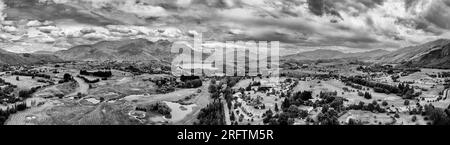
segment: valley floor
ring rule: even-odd
[[[43,86],[24,101],[29,108],[11,115],[5,123],[7,125],[31,125],[70,124],[74,125],[83,124],[131,124],[135,125],[152,124],[190,125],[195,123],[202,108],[213,102],[209,91],[210,79],[204,79],[201,87],[189,89],[177,88],[171,92],[163,93],[158,93],[159,89],[158,85],[151,80],[158,78],[169,78],[170,76],[162,74],[150,74],[146,73],[138,75],[118,70],[112,70],[112,77],[106,79],[98,77],[85,76],[91,80],[98,79],[97,83],[89,83],[78,77],[80,69],[46,66],[35,68],[52,77],[48,78],[19,76],[14,75],[2,74],[1,78],[21,89],[28,89],[38,86]],[[259,125],[268,124],[264,121],[267,111],[275,111],[275,114],[282,114],[281,107],[286,98],[281,97],[281,94],[310,91],[312,96],[311,102],[321,101],[320,94],[327,92],[335,92],[336,96],[344,98],[344,107],[360,103],[369,104],[376,102],[378,104],[387,103],[382,107],[388,110],[387,114],[360,110],[346,110],[339,113],[338,120],[340,124],[347,124],[350,119],[355,119],[367,124],[425,125],[430,122],[422,115],[410,115],[410,111],[417,107],[416,104],[424,105],[429,104],[445,109],[450,103],[450,90],[444,88],[442,84],[443,79],[429,77],[428,73],[444,72],[448,70],[438,70],[424,69],[423,71],[400,77],[399,80],[403,82],[412,82],[411,85],[417,90],[421,90],[421,95],[416,99],[409,100],[409,104],[405,104],[405,99],[395,94],[376,93],[373,88],[364,86],[360,89],[355,89],[345,84],[342,80],[335,78],[328,78],[304,77],[307,79],[301,79],[290,77],[280,77],[275,86],[270,86],[268,90],[260,90],[261,86],[253,86],[248,90],[249,85],[258,82],[270,82],[271,79],[264,78],[256,79],[240,79],[232,89],[234,93],[230,108],[227,104],[226,99],[222,96],[221,100],[225,110],[225,121],[226,125],[235,124],[244,125],[248,124]],[[299,125],[309,124],[308,118],[317,121],[317,116],[321,114],[322,107],[317,107],[306,105],[298,105],[296,109],[307,111],[308,117],[294,119],[294,124]],[[161,102],[170,109],[170,117],[157,112],[137,110],[141,106],[146,106]],[[397,85],[389,76],[380,76],[372,80],[392,85]],[[323,72],[317,73],[312,69],[307,71],[297,70],[290,73],[327,75]],[[69,74],[74,77],[72,81],[59,83],[63,78],[64,74]],[[361,72],[345,69],[346,75],[365,74]],[[372,98],[365,98],[360,95],[360,91],[370,93]],[[14,104],[1,104],[2,110]],[[295,80],[296,84],[286,81],[289,79]],[[246,90],[241,92],[241,88]]]

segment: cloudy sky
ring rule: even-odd
[[[31,51],[35,48],[25,47],[39,44],[48,47],[39,47],[52,50],[65,49],[77,45],[105,40],[112,40],[132,38],[167,39],[174,41],[179,40],[189,40],[193,34],[202,33],[205,40],[223,42],[230,40],[280,41],[285,52],[307,51],[317,49],[330,49],[348,52],[363,51],[377,49],[393,50],[442,38],[450,38],[450,0],[0,0],[0,21],[2,21],[0,36],[3,46],[19,51]]]

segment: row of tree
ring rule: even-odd
[[[238,81],[243,78],[237,77],[223,77],[219,84],[215,79],[211,79],[210,85],[208,89],[212,99],[214,99],[213,103],[208,104],[208,106],[202,109],[201,110],[199,116],[197,117],[198,121],[196,124],[203,125],[224,125],[225,123],[224,113],[224,109],[222,104],[220,100],[220,97],[222,94],[226,102],[229,109],[231,109],[232,105],[232,101],[234,92],[231,88],[235,85],[236,85]],[[235,119],[234,113],[232,113],[231,119]]]
[[[35,73],[33,72],[34,73],[30,72],[20,72],[16,71],[11,73],[13,75],[24,76],[39,77],[49,79],[51,78],[51,76],[46,74]]]
[[[87,83],[96,83],[100,81],[100,79],[97,79],[91,80],[83,76],[79,75],[76,76],[79,78],[80,78]]]
[[[355,89],[361,90],[364,88],[360,85],[358,85],[350,82],[346,82],[345,85],[348,86],[349,86]]]
[[[347,83],[345,84],[351,84],[353,83],[358,84],[364,86],[373,88],[375,92],[380,93],[390,94],[392,93],[402,97],[405,99],[412,99],[420,95],[420,93],[417,93],[415,92],[413,87],[408,84],[403,83],[399,83],[398,86],[394,86],[386,84],[375,82],[371,82],[373,81],[366,80],[360,77],[350,77],[342,80],[345,82]]]
[[[363,102],[359,102],[359,104],[356,104],[350,105],[345,109],[350,110],[360,110],[374,112],[382,113],[386,112],[386,109],[382,108],[379,103],[376,101],[371,102],[373,103],[366,104]],[[381,105],[386,106],[387,106],[387,102],[383,102]]]
[[[374,91],[380,93],[390,94],[392,93],[396,94],[402,91],[398,88],[398,87],[385,84],[381,83],[374,82],[367,80],[364,79],[360,77],[350,77],[343,80],[345,82],[349,81],[350,82],[364,86],[374,88]]]
[[[4,110],[0,109],[0,125],[3,125],[7,119],[8,119],[11,114],[14,114],[18,111],[22,111],[26,109],[27,109],[27,107],[26,103],[22,102],[23,103],[18,103],[14,104],[11,108],[9,107],[8,107]]]
[[[439,72],[441,73],[433,74],[426,74],[429,76],[435,78],[449,78],[450,76],[450,72]]]
[[[86,70],[80,70],[80,75],[93,76],[104,78],[108,78],[112,76],[112,72],[108,70],[109,71],[98,71],[90,72]]]

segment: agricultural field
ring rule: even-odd
[[[177,88],[171,92],[167,93],[157,93],[158,87],[153,80],[171,77],[163,74],[142,74],[138,75],[123,71],[117,70],[111,70],[112,76],[107,78],[92,76],[86,76],[78,77],[80,71],[76,69],[77,67],[66,68],[47,66],[43,66],[31,70],[50,76],[50,80],[55,80],[56,84],[46,86],[37,90],[33,93],[31,98],[25,100],[28,109],[12,114],[5,123],[7,125],[47,125],[83,124],[85,125],[106,124],[193,124],[196,120],[196,116],[210,101],[208,90],[208,81],[204,82],[202,87],[189,89]],[[11,76],[3,75],[6,81],[21,88],[30,88],[46,84],[40,84],[29,76],[19,76],[19,81],[16,80],[16,76]],[[155,110],[144,111],[136,110],[136,107],[156,104],[161,103],[168,108],[170,115],[166,116],[159,113]],[[72,80],[65,82],[58,83],[58,81],[63,80],[68,73],[72,78]],[[94,80],[98,79],[99,81],[94,83],[86,82],[83,78],[90,80]],[[2,106],[3,110],[9,106]]]
[[[19,96],[15,98],[8,98],[11,103],[3,103],[0,107],[4,109],[10,109],[25,104],[26,108],[10,115],[4,124],[9,125],[98,125],[102,124],[113,125],[123,124],[136,125],[192,125],[201,124],[234,125],[278,125],[282,124],[295,125],[342,125],[353,124],[376,125],[421,125],[434,124],[424,109],[430,106],[441,108],[447,108],[450,103],[448,96],[450,92],[445,85],[448,78],[438,76],[447,70],[428,69],[412,72],[395,71],[388,73],[384,71],[371,71],[370,66],[363,68],[353,65],[345,65],[321,64],[300,69],[282,71],[282,77],[222,77],[210,78],[206,77],[183,78],[161,73],[154,74],[133,72],[119,67],[115,69],[96,68],[95,64],[75,63],[68,64],[48,65],[27,68],[14,75],[5,73],[0,77],[7,83],[3,86],[6,90],[9,82],[14,87],[7,96]],[[25,98],[19,95],[20,90],[32,89],[29,96]],[[385,92],[389,89],[397,92]]]
[[[3,79],[8,82],[9,82],[14,85],[15,85],[20,89],[30,89],[34,87],[42,86],[47,85],[47,83],[39,82],[38,81],[39,79],[43,79],[44,78],[39,78],[37,77],[33,79],[33,78],[29,76],[24,76],[11,75],[7,76],[1,77]]]
[[[372,73],[364,72],[359,70],[339,72],[341,71],[336,69],[338,76],[328,76],[323,72],[324,68],[312,68],[305,70],[282,71],[289,76],[296,76],[287,78],[296,80],[296,84],[292,89],[287,89],[283,86],[285,78],[281,79],[278,86],[270,87],[266,90],[259,90],[264,87],[258,85],[254,86],[251,85],[262,81],[258,79],[242,79],[232,88],[235,90],[234,99],[231,109],[232,115],[232,124],[279,124],[281,119],[290,124],[300,125],[330,123],[329,120],[324,120],[323,116],[329,113],[329,107],[335,105],[337,100],[342,100],[339,108],[333,107],[335,114],[334,124],[348,124],[383,125],[422,125],[433,124],[427,115],[417,114],[418,110],[424,110],[429,105],[440,108],[447,108],[450,104],[450,98],[446,97],[448,90],[444,88],[445,78],[437,78],[431,76],[444,72],[448,72],[448,70],[425,69],[406,75],[402,75],[396,80],[392,79],[396,74],[389,74],[381,72]],[[415,95],[415,99],[407,99],[405,95],[381,92],[372,86],[356,85],[358,88],[348,84],[347,77],[352,77],[354,76],[362,76],[374,84],[383,84],[397,87],[399,85],[407,86]],[[306,92],[310,92],[311,98],[304,100],[297,100],[296,95],[302,96]],[[290,95],[282,94],[277,91],[290,92]],[[285,121],[281,116],[288,116]],[[272,117],[268,117],[266,113],[270,113]],[[291,105],[285,106],[289,101]],[[249,87],[244,91],[241,89]],[[336,101],[328,102],[330,99]],[[271,91],[276,92],[271,95]],[[296,114],[300,112],[300,117]]]

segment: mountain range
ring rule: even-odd
[[[282,57],[286,60],[290,59],[297,60],[311,60],[332,59],[353,58],[364,60],[372,60],[384,55],[385,55],[391,52],[388,51],[379,49],[365,52],[349,53],[345,53],[340,51],[334,50],[323,49],[319,49],[317,50],[311,51],[290,55],[289,55]]]
[[[153,42],[146,39],[126,39],[115,41],[103,41],[89,45],[79,45],[66,50],[57,51],[53,53],[41,51],[31,54],[22,54],[9,52],[4,50],[0,50],[0,64],[27,64],[51,62],[70,61],[85,61],[89,60],[102,61],[110,60],[125,61],[162,61],[169,62],[177,55],[170,52],[172,42],[165,40],[160,40]],[[365,52],[351,53],[346,53],[339,51],[322,49],[285,56],[282,57],[283,60],[322,60],[354,58],[359,60],[385,64],[392,63],[410,67],[442,68],[446,69],[450,68],[450,40],[446,39],[441,39],[416,46],[406,47],[392,52],[380,49]]]
[[[24,53],[18,54],[20,53],[14,53],[0,49],[0,64],[18,65],[21,64],[35,64],[39,63],[58,62],[62,62],[63,60],[56,56],[51,54],[34,54]]]
[[[429,42],[421,45],[406,47],[380,57],[378,60],[382,63],[393,63],[402,64],[406,66],[413,67],[417,67],[440,68],[446,68],[446,69],[450,68],[450,40],[446,39],[441,39]]]
[[[439,39],[434,41],[428,42],[424,44],[413,46],[406,47],[392,52],[380,49],[371,51],[354,53],[344,53],[340,51],[335,50],[331,50],[321,49],[285,56],[283,60],[311,60],[332,59],[336,59],[355,58],[359,60],[379,63],[386,64],[391,63],[396,64],[400,64],[407,67],[418,67],[435,68],[450,69],[450,39]]]
[[[115,41],[103,41],[90,45],[82,45],[73,47],[67,50],[57,51],[55,55],[65,60],[72,61],[82,61],[91,60],[104,61],[108,60],[127,61],[169,61],[175,56],[170,51],[172,43],[166,40],[159,40],[155,42],[139,38],[141,39],[130,39]]]

